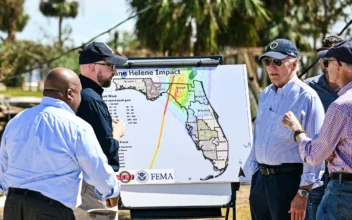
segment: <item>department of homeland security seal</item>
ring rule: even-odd
[[[141,170],[136,173],[137,179],[136,177],[137,182],[142,183],[146,183],[149,179],[149,175],[146,171],[142,170]]]

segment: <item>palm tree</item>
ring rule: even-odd
[[[237,1],[232,1],[232,7],[233,9],[230,14],[227,23],[221,26],[221,30],[219,34],[219,44],[223,47],[227,46],[238,47],[245,47],[256,46],[260,41],[260,37],[257,32],[266,28],[266,24],[271,20],[271,15],[264,6],[262,2],[258,0],[239,0]]]
[[[40,5],[40,10],[43,14],[44,16],[53,17],[58,17],[59,19],[59,35],[58,39],[59,41],[59,45],[61,48],[63,42],[62,41],[62,22],[64,18],[70,18],[68,17],[74,18],[77,16],[78,12],[79,5],[78,0],[41,0]]]
[[[8,33],[7,40],[8,42],[12,42],[15,40],[15,36],[16,32],[21,32],[24,28],[27,23],[29,17],[26,13],[25,15],[23,8],[24,4],[24,0],[0,0],[0,30]]]
[[[351,19],[347,9],[351,10],[352,0],[294,0],[290,1],[284,0],[262,0],[265,6],[271,13],[272,20],[267,23],[267,28],[262,30],[259,34],[261,40],[259,45],[264,46],[277,37],[289,39],[296,44],[300,50],[308,50],[312,48],[309,42],[309,38],[313,38],[313,48],[315,49],[317,45],[317,41],[320,37],[322,41],[337,21]]]
[[[155,51],[161,52],[167,55],[192,55],[211,54],[218,53],[220,47],[231,41],[234,42],[242,42],[243,46],[253,44],[259,40],[255,30],[259,28],[269,18],[266,11],[262,6],[260,0],[180,0],[176,1],[172,0],[165,0],[156,2],[153,0],[128,0],[133,12],[138,12],[150,5],[155,5],[145,13],[139,15],[136,22],[136,34],[142,45]],[[230,26],[230,19],[234,16],[247,19],[244,23],[240,20],[232,27]],[[228,34],[232,32],[232,28],[240,27],[242,34],[232,35],[233,38],[229,39]],[[247,37],[247,33],[242,33],[243,28],[251,31],[252,35]]]

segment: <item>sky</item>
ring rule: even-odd
[[[63,27],[69,25],[72,29],[71,37],[74,41],[74,45],[77,46],[112,27],[129,17],[131,13],[129,6],[126,2],[126,0],[79,0],[80,5],[77,17],[73,19],[69,18],[63,20]],[[16,36],[18,39],[22,39],[42,41],[47,41],[58,36],[58,19],[46,17],[40,12],[39,8],[40,0],[25,0],[24,10],[30,17],[30,18],[25,28],[22,32],[18,32]],[[134,28],[135,20],[130,20],[125,23],[115,30],[132,32]],[[107,33],[96,41],[105,41],[111,38]],[[50,36],[49,38],[44,37],[44,33]]]

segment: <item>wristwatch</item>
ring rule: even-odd
[[[294,141],[296,142],[297,141],[296,138],[299,134],[304,133],[305,133],[305,130],[301,129],[297,130],[294,132]]]
[[[303,197],[308,197],[309,195],[309,191],[308,191],[304,189],[299,189],[298,192],[299,195]]]

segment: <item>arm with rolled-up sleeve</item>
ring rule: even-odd
[[[349,115],[341,109],[333,102],[329,107],[323,124],[321,129],[318,135],[314,137],[309,135],[301,140],[300,145],[300,155],[302,159],[307,163],[313,165],[318,164],[327,159],[333,152],[343,136],[348,134],[348,129],[350,125],[351,121]],[[308,137],[313,137],[313,139],[309,138]]]
[[[302,122],[301,121],[303,128],[306,132],[307,136],[312,137],[319,133],[319,132],[324,120],[324,109],[322,104],[318,97],[312,97],[308,104],[308,108],[305,116]],[[320,185],[320,180],[323,174],[324,170],[324,161],[313,166],[309,164],[304,163],[300,186],[305,186],[314,184],[313,188]]]
[[[115,197],[119,194],[121,186],[117,179],[113,169],[108,163],[107,158],[103,152],[96,137],[92,128],[87,123],[87,127],[84,129],[78,135],[75,151],[75,154],[79,164],[83,172],[83,177],[85,181],[91,185],[95,186],[96,193],[99,197],[103,199]]]

